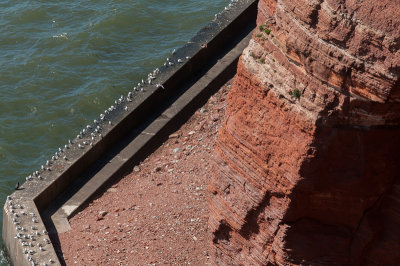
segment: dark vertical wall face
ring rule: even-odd
[[[288,225],[283,241],[291,262],[298,264],[303,260],[322,263],[324,258],[329,258],[334,263],[348,264],[356,262],[374,263],[373,254],[386,254],[379,260],[393,263],[394,258],[398,258],[397,253],[388,250],[384,251],[383,245],[396,247],[400,234],[400,230],[390,225],[399,222],[400,213],[396,213],[396,209],[400,207],[396,193],[399,182],[400,164],[400,157],[395,155],[400,147],[400,129],[373,129],[325,128],[317,133],[313,145],[314,155],[303,162],[300,171],[302,179],[292,191],[290,204],[283,219],[284,223]]]

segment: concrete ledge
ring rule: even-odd
[[[12,263],[16,265],[26,265],[39,264],[60,265],[64,262],[58,259],[56,251],[47,234],[46,230],[52,233],[52,227],[62,230],[67,230],[69,225],[66,219],[71,215],[95,193],[113,179],[120,177],[161,144],[165,138],[181,124],[221,85],[235,73],[236,61],[241,52],[247,44],[244,41],[237,45],[255,26],[257,0],[243,0],[235,4],[228,12],[224,12],[220,15],[173,55],[170,61],[174,63],[173,67],[162,67],[153,84],[161,84],[162,86],[151,85],[143,86],[144,92],[137,95],[132,102],[124,98],[115,104],[115,108],[102,116],[98,123],[87,127],[83,133],[57,155],[58,159],[49,161],[49,165],[38,171],[16,191],[9,197],[4,206],[3,227],[3,241]],[[57,234],[50,235],[53,242],[57,242]]]

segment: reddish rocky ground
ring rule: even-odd
[[[92,202],[89,206],[70,220],[72,230],[60,235],[61,246],[67,265],[140,265],[181,264],[204,265],[210,264],[208,249],[210,241],[207,229],[208,212],[207,201],[207,186],[210,173],[210,165],[215,147],[216,134],[222,123],[226,104],[225,99],[232,82],[228,83],[210,99],[206,105],[199,110],[155,152],[135,168],[133,172],[108,189],[106,193]]]

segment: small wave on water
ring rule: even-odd
[[[230,1],[226,0],[199,1],[191,0],[143,0],[129,1],[119,0],[105,1],[99,0],[61,1],[6,1],[0,1],[0,183],[0,206],[4,205],[6,195],[11,194],[16,183],[22,183],[27,175],[37,169],[61,146],[70,138],[76,135],[82,127],[95,118],[118,97],[128,91],[151,71],[162,64],[174,48],[180,47],[213,18],[216,12],[223,9]],[[1,260],[0,265],[7,265],[5,261]]]
[[[52,38],[61,38],[68,39],[68,34],[66,33],[62,33],[58,35],[53,35]]]

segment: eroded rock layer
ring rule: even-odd
[[[260,0],[257,22],[258,26],[249,45],[240,59],[234,85],[229,95],[225,123],[219,133],[216,150],[217,158],[209,188],[213,195],[210,200],[210,229],[213,233],[212,256],[217,265],[387,265],[400,264],[400,203],[400,53],[400,0],[368,1],[346,0]]]

